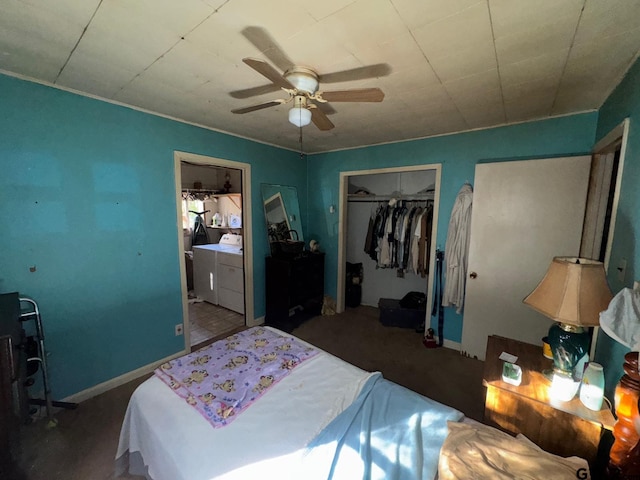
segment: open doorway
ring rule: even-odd
[[[610,263],[624,164],[629,128],[629,119],[627,118],[607,134],[594,146],[593,151],[589,186],[580,253],[581,257],[590,258],[603,262],[605,271],[609,272]],[[590,354],[590,358],[595,358],[599,333],[599,327],[593,327]],[[622,281],[626,273],[626,264],[616,265],[618,280]]]
[[[589,187],[581,247],[580,256],[602,261],[608,271],[621,184],[629,125],[629,120],[625,119],[594,146],[593,152]]]
[[[176,194],[178,209],[178,230],[181,265],[183,300],[183,329],[185,337],[185,347],[189,350],[200,348],[215,338],[226,335],[245,327],[248,318],[253,316],[253,295],[251,282],[247,282],[251,253],[244,245],[250,245],[250,213],[245,206],[250,204],[250,182],[250,166],[246,164],[190,154],[175,152]]]
[[[430,312],[434,280],[437,230],[441,169],[441,164],[434,164],[344,172],[340,172],[340,203],[337,293],[337,308],[339,312],[344,311],[347,298],[350,294],[347,282],[347,262],[351,265],[362,265],[364,280],[357,303],[365,305],[378,305],[381,295],[397,297],[414,290],[424,293],[426,297],[426,310]],[[371,215],[381,207],[392,203],[408,212],[431,210],[431,230],[427,233],[429,254],[425,256],[427,267],[424,275],[412,272],[408,265],[404,267],[396,265],[391,268],[377,268],[379,265],[364,254],[361,248],[366,239],[359,232],[366,232]],[[425,326],[429,328],[429,317],[425,319]]]

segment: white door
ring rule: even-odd
[[[541,344],[540,340],[547,332],[553,321],[522,304],[522,300],[531,292],[542,278],[554,256],[579,256],[590,169],[590,156],[480,164],[476,166],[465,303],[463,315],[462,350],[472,356],[484,360],[488,335],[494,334],[534,344]]]

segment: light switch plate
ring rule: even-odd
[[[618,272],[618,279],[620,282],[624,282],[625,277],[626,273],[627,261],[625,258],[622,258],[619,263],[619,264],[617,268]]]

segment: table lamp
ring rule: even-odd
[[[613,296],[607,282],[603,263],[590,259],[571,257],[554,257],[544,277],[532,293],[527,296],[523,302],[537,311],[556,321],[549,330],[548,341],[552,351],[554,365],[553,370],[552,397],[558,400],[569,401],[577,393],[584,366],[588,358],[590,334],[584,327],[599,326],[599,313],[607,308]]]
[[[640,356],[640,291],[624,288],[613,299],[606,310],[600,314],[600,325],[606,334],[623,345],[635,351],[626,353],[623,368],[625,373],[617,385],[615,391],[615,408],[617,420],[613,430],[614,442],[609,453],[608,478],[617,479],[638,478],[637,475],[640,470],[640,369]]]

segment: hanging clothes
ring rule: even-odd
[[[379,206],[375,212],[370,216],[367,234],[365,241],[364,250],[372,260],[378,261],[379,233],[380,226],[383,221],[383,207]]]
[[[445,276],[446,280],[443,292],[442,306],[455,306],[458,314],[462,312],[464,301],[465,287],[470,236],[470,229],[472,206],[473,190],[470,184],[465,183],[458,193],[453,207],[449,224],[444,256],[446,267]]]
[[[364,244],[364,250],[376,263],[376,268],[395,268],[402,273],[411,271],[424,277],[428,274],[429,266],[431,237],[431,230],[433,215],[433,206],[431,201],[424,207],[408,205],[407,201],[401,200],[391,204],[380,205],[370,217]]]
[[[408,262],[410,269],[413,273],[418,273],[419,246],[419,241],[421,233],[421,218],[425,211],[425,209],[418,207],[415,213],[411,227],[411,240],[409,260]]]
[[[392,245],[391,252],[392,252],[391,256],[390,267],[395,268],[399,268],[398,253],[400,246],[401,236],[398,234],[401,232],[405,214],[407,209],[404,205],[404,202],[399,202],[394,209],[392,229],[390,240],[390,244]]]
[[[424,279],[428,275],[429,271],[430,251],[430,237],[432,229],[433,211],[432,204],[426,207],[426,212],[421,216],[420,227],[420,237],[418,241],[418,268],[416,273],[421,275]]]
[[[375,215],[370,215],[367,232],[365,240],[364,252],[371,256],[371,250],[375,250],[374,243]]]
[[[407,214],[406,219],[407,219],[405,229],[403,243],[403,253],[402,264],[405,271],[409,269],[410,265],[410,260],[411,244],[413,236],[413,232],[412,228],[415,216],[417,212],[422,211],[422,208],[420,207],[413,206]]]

